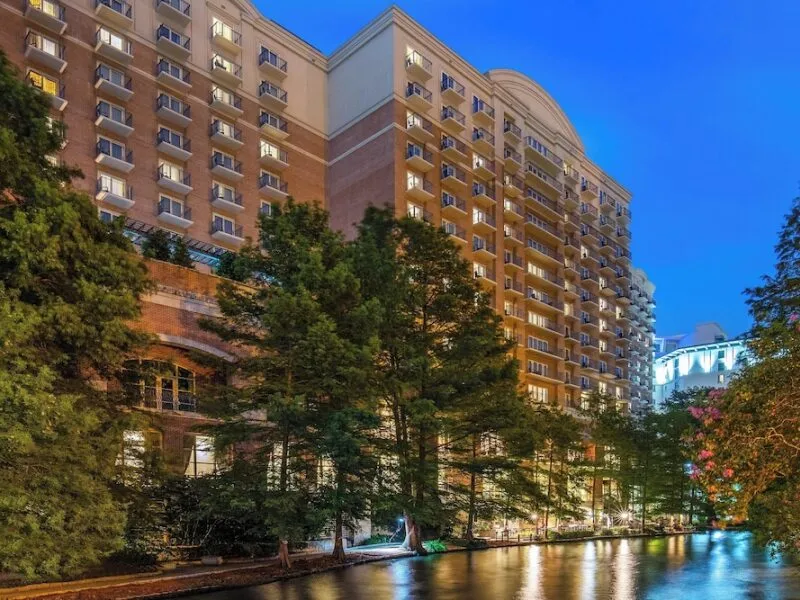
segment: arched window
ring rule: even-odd
[[[135,360],[127,362],[124,377],[124,386],[126,390],[137,403],[146,408],[165,411],[197,412],[197,406],[195,393],[196,377],[193,371],[170,362],[155,360]]]

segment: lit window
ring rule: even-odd
[[[184,464],[186,464],[184,474],[189,477],[199,477],[215,473],[217,469],[217,464],[214,449],[213,438],[208,436],[192,435],[188,435],[184,437]]]

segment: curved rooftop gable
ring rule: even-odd
[[[548,93],[538,84],[529,77],[515,70],[507,69],[496,69],[488,71],[487,75],[491,81],[501,86],[528,108],[528,110],[553,131],[559,133],[568,141],[584,152],[584,147],[574,127],[562,109]]]

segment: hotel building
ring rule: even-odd
[[[698,324],[692,333],[659,338],[655,338],[656,350],[653,383],[655,408],[659,407],[676,391],[684,391],[694,388],[726,388],[732,377],[740,367],[739,361],[747,351],[745,341],[740,338],[730,339],[718,323],[711,322]]]
[[[633,410],[652,408],[653,402],[653,366],[655,351],[654,343],[655,337],[655,302],[654,298],[655,286],[647,277],[646,273],[641,268],[632,268],[632,274],[630,314],[631,312],[631,341],[630,352],[631,406]]]
[[[647,340],[652,338],[652,288],[642,284],[632,297],[630,193],[587,158],[579,135],[555,101],[527,75],[503,68],[481,73],[396,7],[389,8],[328,57],[261,14],[245,0],[156,0],[132,3],[121,0],[0,0],[3,22],[0,44],[25,78],[52,96],[52,116],[65,121],[69,138],[60,158],[81,168],[86,178],[75,183],[95,198],[101,218],[124,217],[128,234],[138,244],[157,227],[185,239],[198,266],[196,272],[161,263],[150,264],[159,289],[146,299],[141,326],[158,336],[160,343],[146,359],[177,365],[171,374],[133,380],[143,391],[143,403],[163,415],[165,447],[181,450],[187,473],[198,472],[199,441],[189,433],[203,411],[192,390],[202,370],[190,361],[188,350],[231,357],[224,345],[197,327],[196,317],[216,314],[213,268],[221,256],[256,235],[257,216],[292,196],[299,201],[320,201],[330,212],[333,225],[351,235],[368,204],[385,205],[443,228],[461,248],[504,320],[507,337],[516,340],[521,379],[532,399],[577,408],[582,395],[596,389],[616,397],[621,410],[646,397],[641,382],[646,373]]]

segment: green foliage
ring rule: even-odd
[[[423,542],[426,551],[430,553],[441,553],[447,551],[447,547],[445,543],[438,539],[430,540]]]
[[[588,530],[578,530],[556,531],[552,531],[548,532],[548,540],[566,540],[581,539],[595,536],[595,531],[590,529]]]
[[[0,488],[0,570],[21,574],[28,579],[52,578],[79,573],[120,547],[125,511],[112,495],[116,455],[127,418],[118,410],[119,398],[95,391],[87,379],[114,376],[126,356],[146,340],[127,326],[139,313],[139,296],[149,288],[145,269],[122,232],[121,223],[102,224],[90,199],[68,185],[74,170],[51,166],[46,157],[59,151],[64,136],[60,126],[48,124],[49,102],[46,96],[20,80],[5,56],[0,53],[0,158],[4,165],[0,178],[3,195],[0,206]]]
[[[182,237],[177,237],[173,240],[169,233],[164,230],[157,229],[148,234],[142,245],[142,255],[147,258],[169,262],[181,266],[189,268],[195,268],[185,241]]]
[[[800,427],[800,372],[797,367],[800,362],[800,198],[794,200],[775,247],[777,261],[774,274],[763,277],[762,284],[746,291],[753,323],[748,342],[749,360],[725,392],[710,392],[706,403],[698,407],[695,413],[701,431],[694,439],[696,451],[696,475],[705,488],[717,511],[728,517],[747,519],[758,540],[784,553],[797,556],[800,552]]]

